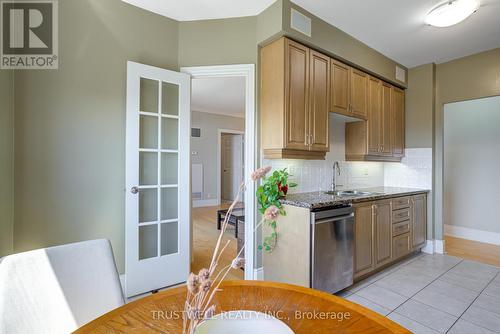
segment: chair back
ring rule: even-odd
[[[124,304],[123,294],[110,243],[108,240],[93,240],[31,251],[12,255],[0,259],[0,333],[19,334],[31,333],[64,334],[70,333],[90,321]]]

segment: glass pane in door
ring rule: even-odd
[[[158,256],[158,225],[154,224],[155,225],[139,226],[139,259],[142,260]]]
[[[178,219],[178,188],[176,187],[174,188],[162,188],[161,193],[161,221],[165,220]]]
[[[162,85],[162,114],[166,115],[170,115],[177,116],[179,113],[179,86],[171,83],[163,82]]]
[[[161,137],[162,135],[162,149],[177,150],[178,148],[178,119],[172,118],[162,118],[162,132]]]
[[[141,189],[139,193],[139,223],[153,222],[158,220],[158,191],[157,187],[152,189]]]
[[[166,223],[161,224],[161,256],[166,255],[173,254],[178,252],[178,222],[172,222]]]
[[[162,153],[161,166],[161,185],[176,185],[178,182],[178,153]]]
[[[140,111],[143,112],[158,113],[158,88],[159,82],[155,80],[140,78]]]
[[[158,153],[146,152],[139,152],[139,182],[140,186],[149,185],[158,185]]]
[[[158,149],[158,117],[152,116],[147,116],[141,115],[140,118],[139,138],[140,140],[139,147],[142,149]]]

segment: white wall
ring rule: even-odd
[[[217,156],[218,134],[218,129],[227,129],[231,130],[244,131],[245,123],[244,118],[227,116],[202,112],[192,111],[192,127],[201,128],[201,138],[195,138],[191,137],[191,148],[192,154],[192,163],[201,163],[203,166],[203,189],[202,200],[217,200]]]
[[[500,96],[482,99],[446,104],[444,108],[444,220],[448,232],[459,231],[464,228],[496,233],[500,233],[500,223],[496,209],[498,205],[500,186],[499,168],[500,164]],[[500,244],[500,234],[498,234],[496,239]]]

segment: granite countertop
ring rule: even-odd
[[[365,192],[369,192],[372,194],[361,196],[342,197],[326,194],[325,191],[289,194],[280,202],[284,204],[311,209],[317,209],[344,204],[348,204],[367,201],[378,200],[388,198],[426,193],[430,190],[411,188],[389,187],[375,187],[371,188],[354,189],[356,190]],[[338,189],[341,191],[347,189]]]

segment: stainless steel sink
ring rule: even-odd
[[[367,192],[354,190],[347,190],[343,191],[329,191],[325,192],[326,194],[341,197],[352,197],[363,196],[367,196],[372,194],[371,192]]]

